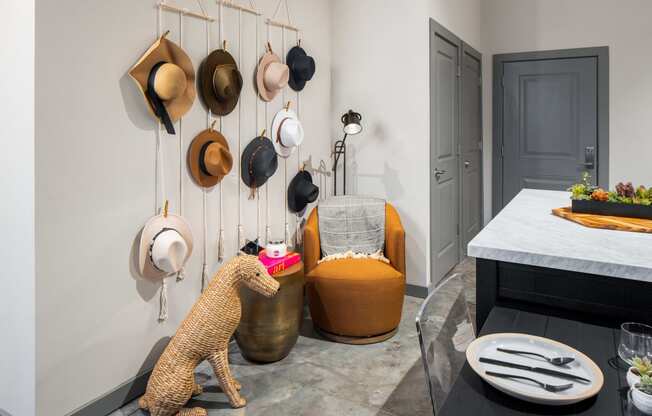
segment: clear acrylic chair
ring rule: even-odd
[[[438,284],[424,301],[416,318],[416,323],[427,384],[435,416],[442,406],[466,360],[465,352],[471,341],[475,339],[475,333],[472,323],[465,295],[462,274],[454,274]]]

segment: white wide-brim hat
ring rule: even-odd
[[[193,238],[191,228],[185,219],[177,215],[169,214],[167,216],[159,215],[150,218],[142,230],[139,246],[139,272],[143,277],[151,279],[163,278],[181,270],[192,253],[193,245]]]
[[[283,158],[288,158],[303,141],[304,137],[304,131],[302,125],[294,111],[285,109],[281,109],[275,116],[272,123],[271,133],[276,153]]]

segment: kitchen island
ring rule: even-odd
[[[468,255],[476,258],[477,326],[479,331],[493,306],[517,307],[524,310],[614,325],[627,320],[634,320],[648,323],[652,322],[652,234],[617,231],[591,228],[551,215],[552,208],[571,206],[569,192],[524,189],[468,244]]]

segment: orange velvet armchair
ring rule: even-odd
[[[328,261],[318,264],[321,255],[317,207],[312,211],[307,221],[304,231],[304,258],[306,281],[306,288],[312,320],[316,330],[327,338],[335,341],[356,344],[365,344],[383,341],[390,338],[396,333],[401,317],[405,287],[405,233],[398,214],[394,207],[386,202],[385,217],[385,241],[384,254],[390,260],[390,264],[371,259],[341,259]]]

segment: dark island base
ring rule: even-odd
[[[493,306],[511,307],[516,309],[606,326],[616,327],[627,320],[652,324],[652,283],[576,272],[483,259],[476,259],[477,331],[481,329]]]

